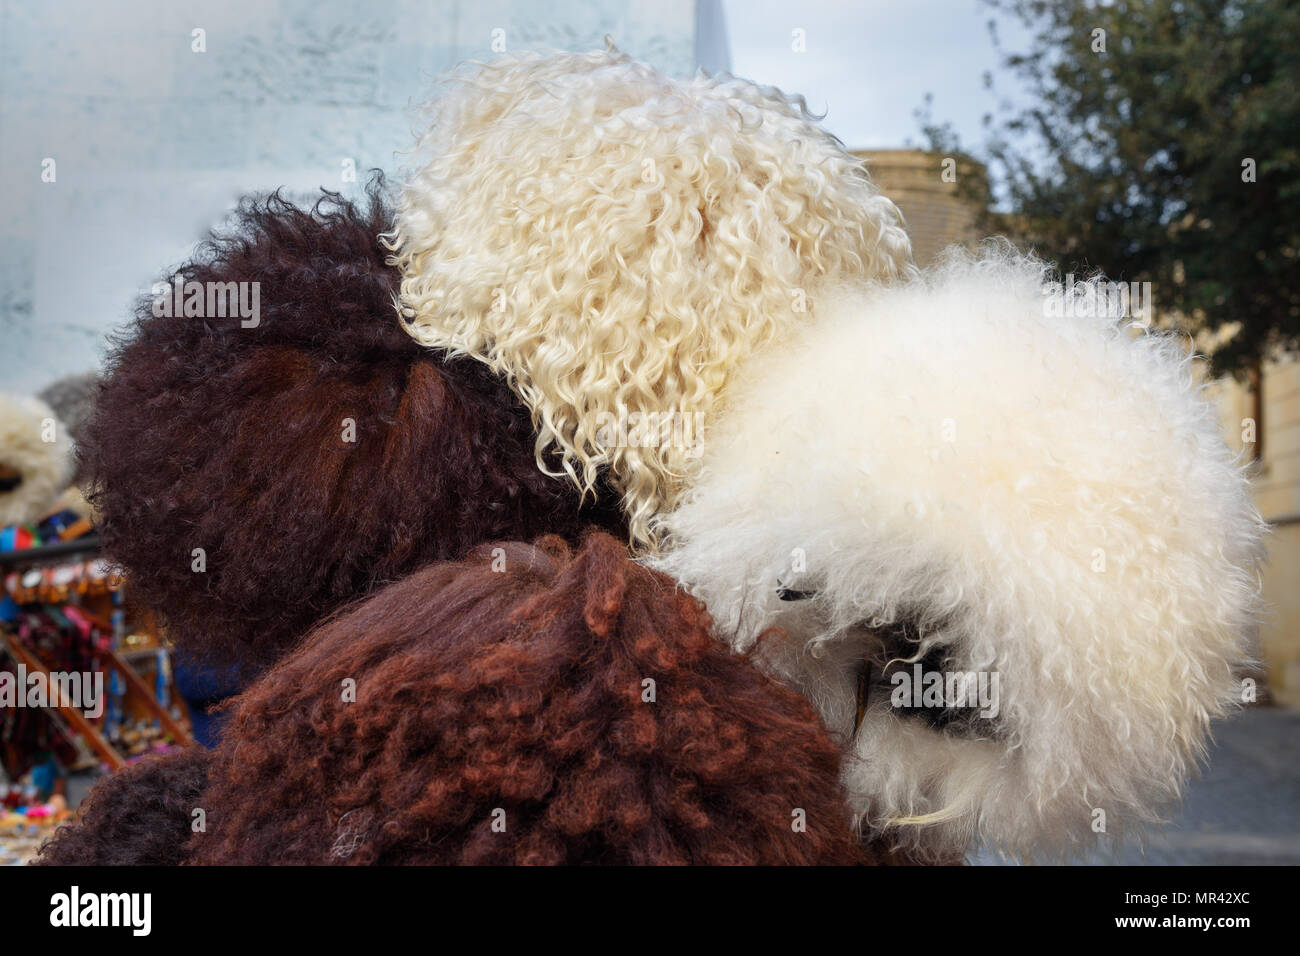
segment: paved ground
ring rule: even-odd
[[[1136,844],[1124,846],[1114,853],[1089,855],[1081,865],[1300,865],[1300,712],[1281,708],[1258,708],[1216,725],[1215,741],[1206,770],[1188,786],[1183,803],[1166,826],[1152,833],[1144,853]],[[978,865],[997,865],[1000,861],[991,854],[975,854],[969,862]]]

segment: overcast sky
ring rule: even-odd
[[[241,192],[341,184],[340,157],[394,171],[393,151],[408,146],[411,125],[404,105],[428,94],[428,77],[466,55],[484,56],[492,25],[508,23],[524,44],[590,49],[621,26],[662,57],[660,68],[689,73],[694,51],[674,38],[692,35],[694,8],[688,0],[551,0],[397,0],[358,8],[355,0],[114,0],[0,0],[0,270],[0,389],[33,392],[58,376],[91,368],[99,361],[106,330],[122,322],[137,294],[182,258],[205,229],[222,218]],[[981,117],[997,105],[980,78],[998,64],[986,27],[992,12],[974,0],[722,0],[733,73],[807,97],[810,108],[851,148],[889,148],[922,142],[914,112],[932,91],[935,119],[952,121],[968,150],[982,142]],[[200,15],[212,45],[201,57],[191,49],[191,32]],[[58,157],[58,182],[45,183],[37,174],[45,157]],[[792,50],[795,30],[803,31],[804,52]]]
[[[851,148],[889,148],[922,142],[915,113],[927,91],[934,95],[933,114],[937,121],[951,120],[966,148],[982,144],[981,117],[997,110],[997,97],[1017,94],[1015,79],[1002,70],[986,26],[994,12],[977,0],[723,0],[734,74],[806,96],[811,111],[827,113],[824,124]],[[1025,32],[999,17],[999,35],[1015,51],[1029,47]],[[803,29],[807,51],[792,51],[792,33]],[[986,89],[982,77],[987,70],[995,73],[996,93]]]

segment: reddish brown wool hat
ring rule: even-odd
[[[188,861],[202,864],[839,864],[882,861],[880,854],[857,846],[837,781],[840,755],[809,704],[711,636],[708,612],[666,577],[631,562],[620,539],[594,532],[576,553],[558,537],[478,548],[463,562],[435,564],[384,590],[320,628],[238,699],[201,800],[208,829],[191,837]]]

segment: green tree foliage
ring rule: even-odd
[[[1194,330],[1213,332],[1224,342],[1213,353],[1216,371],[1242,374],[1275,349],[1295,350],[1300,343],[1300,2],[1289,0],[985,0],[1001,14],[1021,20],[1035,37],[1032,50],[1021,53],[1002,50],[1004,62],[1025,84],[1032,105],[991,126],[985,161],[1004,192],[1002,226],[1068,272],[1104,271],[1112,280],[1151,280],[1157,306]],[[953,147],[950,128],[925,125],[932,146]]]

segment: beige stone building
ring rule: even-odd
[[[969,243],[981,238],[976,224],[978,211],[958,189],[957,178],[971,171],[952,164],[945,168],[944,157],[919,150],[903,149],[860,150],[855,154],[864,158],[873,180],[901,210],[911,237],[916,261],[922,265],[930,264],[941,250],[954,243]]]
[[[1277,702],[1300,708],[1300,362],[1289,360],[1266,364],[1262,372],[1260,393],[1231,380],[1219,380],[1212,387],[1218,399],[1226,441],[1246,458],[1254,461],[1256,503],[1273,530],[1269,545],[1269,559],[1262,578],[1263,595],[1271,610],[1260,631],[1261,650],[1270,692]],[[944,157],[918,150],[885,149],[857,151],[866,161],[873,179],[901,209],[913,241],[917,263],[930,264],[941,250],[952,243],[971,244],[982,238],[978,209],[960,189],[956,180],[972,170],[944,163]]]
[[[1253,390],[1230,380],[1215,383],[1228,444],[1251,457],[1258,453],[1255,469],[1255,499],[1262,515],[1272,526],[1268,563],[1263,574],[1263,593],[1271,611],[1260,632],[1261,648],[1270,690],[1278,702],[1300,708],[1300,363],[1289,360],[1265,364],[1261,377],[1262,387],[1258,403]]]

